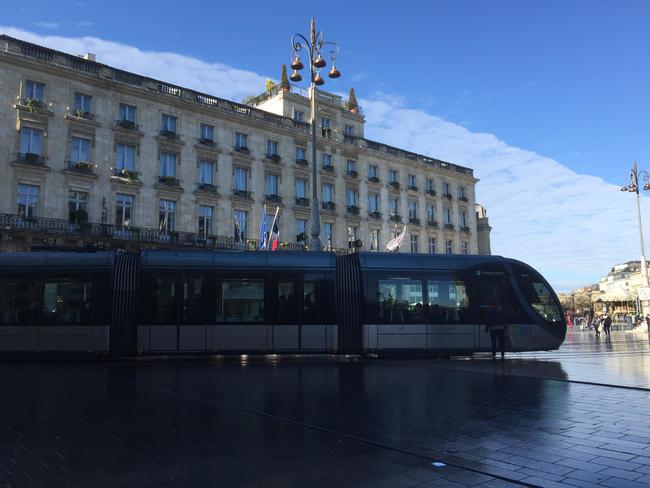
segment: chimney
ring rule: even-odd
[[[81,57],[86,60],[95,62],[96,60],[96,55],[92,53],[86,53]]]

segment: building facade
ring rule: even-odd
[[[309,101],[305,93],[296,87],[275,88],[242,104],[102,65],[90,55],[82,57],[59,52],[0,35],[0,250],[27,250],[41,245],[77,246],[87,244],[124,249],[185,246],[228,247],[240,233],[255,248],[265,205],[268,231],[277,208],[280,239],[290,249],[306,244],[311,195]],[[400,252],[478,253],[477,218],[475,211],[475,179],[471,169],[365,139],[363,112],[335,95],[319,91],[318,157],[322,239],[325,248],[383,251],[388,240],[405,225],[409,228]]]

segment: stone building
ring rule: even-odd
[[[491,247],[490,234],[492,229],[489,223],[489,219],[487,215],[487,210],[482,205],[476,204],[477,234],[478,255],[491,255]]]
[[[309,102],[307,94],[295,87],[276,87],[242,104],[117,69],[97,62],[92,55],[74,56],[0,35],[0,250],[25,250],[39,246],[77,246],[86,244],[128,249],[183,246],[232,247],[237,226],[252,248],[258,238],[264,204],[270,220],[279,206],[280,239],[290,248],[302,245],[308,231],[309,201],[311,196]],[[474,210],[476,180],[471,169],[366,139],[362,108],[331,93],[318,91],[318,156],[322,241],[329,248],[348,249],[354,243],[363,250],[383,251],[388,240],[405,224],[409,228],[401,252],[478,253],[477,218]]]

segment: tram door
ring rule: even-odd
[[[507,303],[506,282],[506,278],[505,271],[489,270],[491,271],[477,271],[476,284],[477,295],[474,301],[476,306],[475,311],[479,328],[477,336],[477,347],[482,348],[491,348],[491,343],[489,333],[485,332],[485,317],[490,305],[493,304],[505,311]]]

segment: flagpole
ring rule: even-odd
[[[275,226],[277,219],[279,211],[279,207],[280,206],[276,207],[276,213],[275,213],[271,228],[269,235],[269,241],[266,248],[267,252],[269,250],[269,246],[268,244],[271,244],[270,239],[271,236],[275,228]]]

